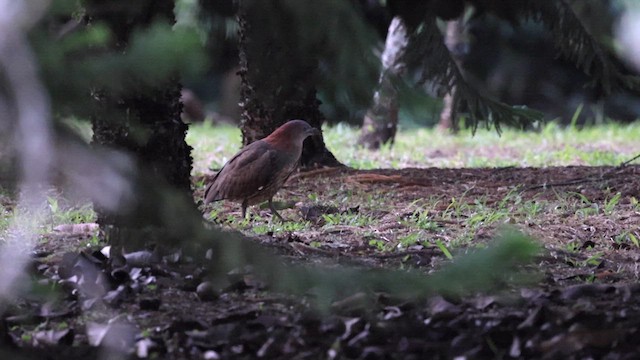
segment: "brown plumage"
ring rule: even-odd
[[[205,191],[204,204],[225,199],[241,203],[242,207],[242,217],[245,218],[247,206],[256,204],[268,200],[269,207],[273,214],[283,221],[283,219],[273,206],[272,198],[285,182],[297,166],[301,155],[303,142],[308,136],[319,135],[319,131],[302,120],[291,120],[278,128],[267,137],[249,144],[232,157],[215,176]]]

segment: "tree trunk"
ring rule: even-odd
[[[451,53],[459,69],[462,69],[460,62],[461,56],[466,50],[468,45],[464,33],[464,25],[462,19],[447,21],[447,24],[445,38],[445,44]],[[448,131],[455,133],[459,128],[457,122],[456,111],[455,107],[456,88],[452,87],[450,91],[445,96],[443,102],[443,108],[441,112],[438,127],[439,130]]]
[[[395,81],[405,72],[406,66],[401,60],[406,50],[408,40],[406,27],[401,17],[397,16],[392,19],[388,32],[384,50],[382,56],[382,69],[377,90],[374,95],[372,107],[367,112],[364,118],[359,143],[364,146],[371,149],[377,149],[383,144],[388,142],[392,144],[397,130],[398,116],[398,96]]]
[[[191,148],[184,142],[187,126],[181,120],[180,114],[182,106],[179,100],[181,87],[177,80],[171,80],[142,93],[134,90],[124,95],[116,96],[104,92],[98,96],[98,109],[92,118],[94,144],[122,150],[132,155],[147,180],[160,184],[167,184],[176,189],[184,197],[192,199],[190,176],[192,161],[190,154]],[[107,24],[115,36],[114,51],[124,51],[134,28],[147,26],[159,18],[171,23],[175,22],[173,10],[174,0],[159,0],[137,1],[125,7],[121,2],[108,2],[97,0],[88,0],[86,5],[89,21],[101,21]],[[160,225],[153,223],[157,217],[153,213],[137,214],[132,220],[131,213],[140,212],[160,212],[160,208],[153,205],[158,194],[147,196],[156,191],[150,191],[148,186],[138,184],[135,190],[138,201],[136,207],[126,215],[111,213],[103,209],[97,208],[98,222],[107,234],[109,241],[119,242],[118,235],[122,233],[120,228],[141,228],[147,225]]]
[[[265,137],[278,127],[289,120],[298,119],[304,120],[317,129],[321,129],[324,117],[319,108],[320,102],[316,97],[318,58],[317,54],[300,51],[299,37],[294,27],[295,21],[292,14],[287,11],[285,2],[278,0],[263,1],[255,0],[241,0],[238,14],[240,53],[241,101],[242,112],[240,125],[243,137],[243,146]],[[326,147],[322,138],[310,138],[305,141],[301,161],[302,167],[319,166],[336,166],[341,165]]]

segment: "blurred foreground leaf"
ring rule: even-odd
[[[197,33],[193,29],[175,28],[165,21],[155,21],[148,28],[134,28],[131,41],[125,49],[116,49],[111,46],[115,36],[104,22],[96,22],[86,26],[79,26],[77,30],[59,36],[43,26],[36,27],[30,34],[30,40],[39,60],[41,76],[50,94],[56,115],[74,115],[80,118],[90,117],[92,108],[96,107],[95,100],[90,95],[97,91],[106,91],[115,96],[146,92],[172,78],[195,76],[203,70],[207,61]]]
[[[384,269],[367,269],[340,267],[336,268],[303,266],[294,265],[281,267],[264,264],[257,264],[256,273],[267,277],[271,285],[278,290],[295,293],[310,292],[316,295],[316,303],[321,310],[326,310],[332,301],[348,296],[360,291],[385,292],[394,297],[409,299],[417,299],[437,294],[457,297],[471,294],[475,292],[495,290],[508,285],[514,285],[533,276],[533,274],[523,274],[518,267],[530,262],[539,252],[539,246],[530,238],[514,230],[506,230],[486,248],[458,257],[449,265],[431,276],[417,271],[403,271]]]

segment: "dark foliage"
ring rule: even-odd
[[[559,55],[572,62],[591,78],[589,85],[601,96],[609,95],[613,92],[624,90],[637,91],[639,83],[638,77],[627,70],[599,38],[600,34],[593,32],[591,24],[574,9],[583,3],[565,0],[538,0],[496,1],[476,0],[467,2],[474,7],[476,17],[492,15],[505,20],[517,27],[525,21],[535,21],[543,24],[554,40]],[[438,17],[446,19],[459,11],[441,7],[444,3],[433,0],[416,7],[411,0],[398,0],[390,3],[390,7],[416,29],[412,36],[412,44],[407,53],[407,63],[412,64],[421,64],[422,72],[422,82],[431,82],[443,93],[456,87],[455,109],[467,114],[472,126],[476,127],[479,121],[486,121],[487,126],[494,125],[499,131],[501,123],[522,127],[542,118],[542,114],[522,107],[513,107],[503,103],[480,92],[470,83],[447,50],[437,24]]]

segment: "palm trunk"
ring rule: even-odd
[[[290,28],[294,21],[287,12],[282,2],[278,0],[263,1],[253,0],[241,0],[238,14],[240,51],[241,101],[242,112],[241,128],[244,146],[265,137],[282,124],[293,119],[303,119],[315,128],[320,129],[325,118],[319,109],[320,102],[316,97],[317,69],[317,56],[312,53],[301,54],[297,42],[297,34]],[[304,143],[301,166],[336,166],[340,164],[326,147],[322,139],[308,139]]]
[[[177,80],[172,80],[142,93],[133,91],[119,96],[102,92],[98,99],[98,109],[92,117],[93,129],[93,143],[100,146],[105,146],[125,151],[133,156],[145,177],[157,184],[167,184],[176,189],[182,196],[192,199],[190,176],[192,161],[190,154],[191,148],[184,142],[187,126],[181,120],[180,85]],[[123,6],[108,6],[113,4],[98,0],[88,0],[86,4],[87,14],[90,21],[101,21],[107,24],[115,36],[114,51],[122,51],[126,48],[134,26],[146,26],[161,17],[172,24],[175,20],[173,11],[174,0],[149,0],[143,3],[137,1],[131,7]],[[139,203],[134,210],[126,214],[109,212],[103,209],[97,208],[98,222],[105,231],[110,241],[119,243],[119,228],[133,227],[140,228],[153,224],[156,217],[153,213],[136,214],[133,221],[130,213],[141,211],[162,211],[152,204],[158,199],[148,195],[151,191],[141,190],[136,193]]]

